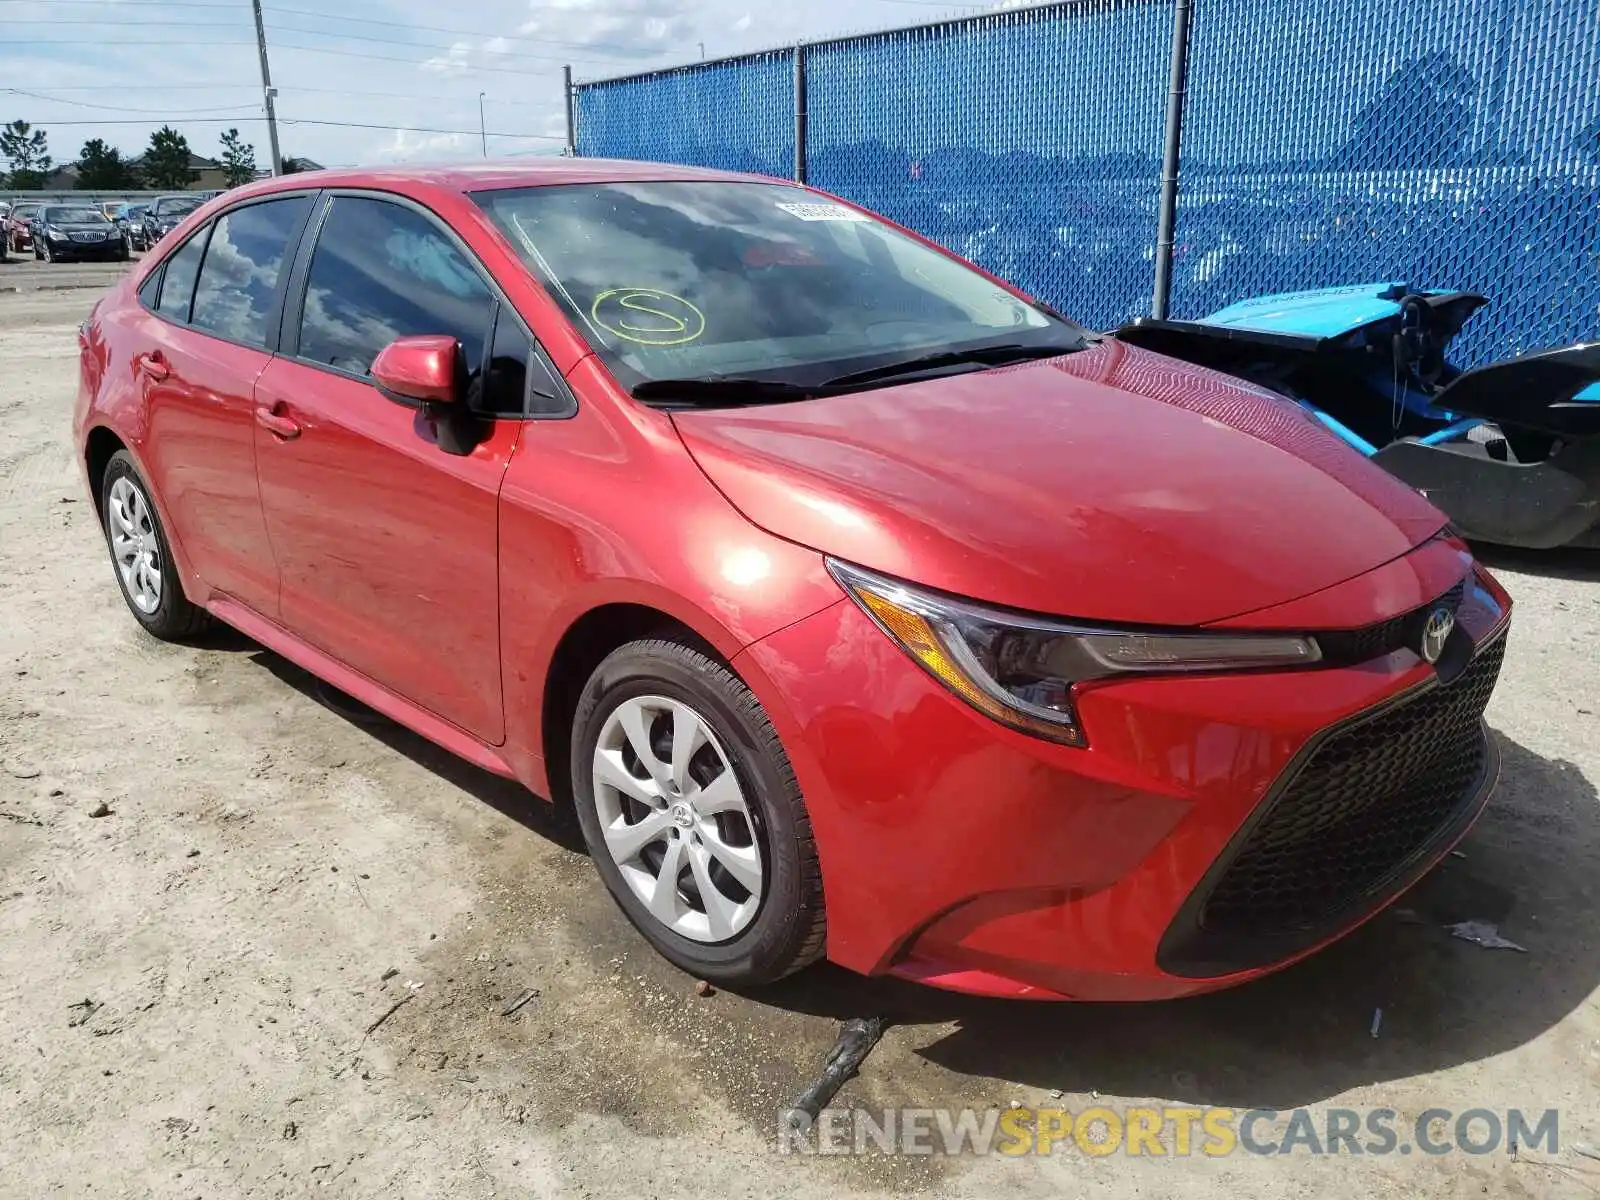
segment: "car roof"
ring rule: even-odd
[[[291,174],[256,182],[226,193],[230,198],[311,187],[371,188],[406,193],[415,190],[441,190],[465,193],[486,190],[571,184],[660,181],[703,181],[790,182],[767,177],[705,168],[627,160],[552,157],[523,162],[496,161],[434,165],[410,165],[380,168],[338,168]]]

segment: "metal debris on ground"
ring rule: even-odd
[[[103,1005],[89,998],[81,1001],[68,1006],[69,1011],[73,1011],[74,1015],[69,1019],[68,1028],[82,1027]]]
[[[1504,949],[1526,953],[1525,947],[1501,936],[1496,925],[1487,921],[1473,920],[1456,923],[1449,927],[1450,934],[1455,937],[1489,949]]]
[[[363,1042],[397,1012],[399,1008],[409,1001],[414,998],[414,993],[408,993],[393,1004],[367,1028],[363,1037]]]
[[[847,1081],[857,1073],[858,1068],[889,1026],[889,1018],[881,1017],[855,1018],[845,1022],[835,1044],[830,1051],[821,1075],[807,1087],[793,1103],[787,1115],[792,1128],[801,1128],[801,1115],[809,1121],[814,1121]]]
[[[383,972],[380,978],[380,982],[386,982],[399,974],[398,969],[392,967]]]
[[[1383,1017],[1383,1011],[1381,1007],[1377,1007],[1374,1011],[1370,1028],[1370,1034],[1372,1038],[1376,1039],[1379,1035],[1381,1025]]]
[[[106,802],[102,801],[92,810],[88,814],[90,818],[100,818],[107,817],[114,814],[114,810],[110,808]]]
[[[502,1011],[502,1015],[508,1017],[513,1015],[523,1007],[540,995],[540,990],[531,988],[524,991]]]

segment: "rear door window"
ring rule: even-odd
[[[310,264],[298,336],[298,354],[302,359],[365,376],[378,352],[400,335],[447,334],[460,340],[472,392],[478,392],[494,299],[485,281],[454,242],[425,216],[403,205],[368,197],[338,196],[324,222]]]
[[[225,338],[254,346],[266,347],[269,340],[269,322],[276,310],[277,286],[288,249],[312,203],[306,195],[248,205],[225,214],[217,220],[199,272],[193,307],[192,324]]]
[[[172,320],[182,323],[188,323],[196,278],[205,246],[207,230],[203,228],[167,259],[156,307],[157,311]]]

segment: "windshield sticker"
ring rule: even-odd
[[[830,203],[801,203],[779,202],[775,206],[805,221],[826,221],[865,222],[869,219],[865,214],[840,204]]]
[[[652,288],[616,288],[603,291],[596,295],[590,310],[591,320],[598,326],[624,340],[648,346],[673,346],[692,342],[704,333],[706,322],[704,315],[697,307],[681,296]]]

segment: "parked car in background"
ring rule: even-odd
[[[34,223],[34,252],[36,258],[51,262],[75,260],[118,261],[128,258],[128,248],[116,227],[98,208],[86,205],[44,205]]]
[[[134,203],[128,202],[119,205],[112,217],[113,222],[120,231],[130,250],[147,250],[149,245],[148,236],[144,223],[144,215],[148,210],[150,204],[143,202]]]
[[[14,204],[4,219],[4,230],[9,249],[13,252],[23,252],[33,249],[33,233],[31,224],[42,204],[35,202],[25,201]]]
[[[98,206],[103,215],[109,219],[113,219],[116,212],[127,202],[118,200],[102,200]]]
[[[159,196],[151,202],[143,218],[146,246],[152,246],[173,229],[190,213],[206,202],[204,196],[194,193]]]
[[[179,230],[99,301],[81,329],[75,449],[129,613],[150,635],[177,641],[215,618],[469,761],[574,809],[600,880],[645,939],[695,978],[745,985],[778,978],[817,960],[980,994],[1048,999],[1155,1000],[1237,984],[1305,956],[1370,918],[1442,859],[1489,802],[1500,753],[1481,720],[1505,650],[1512,602],[1432,504],[1272,391],[1083,329],[925,240],[804,186],[695,168],[578,159],[512,166],[344,171],[249,184]]]

